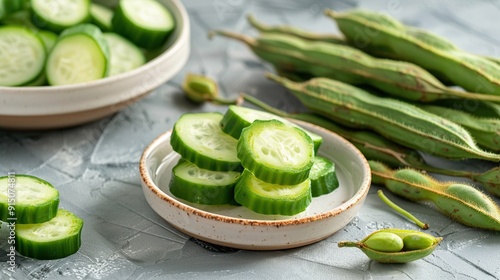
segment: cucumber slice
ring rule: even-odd
[[[300,127],[286,119],[270,113],[246,107],[243,107],[234,105],[230,105],[223,118],[220,124],[223,131],[228,134],[237,139],[240,139],[241,132],[244,128],[248,126],[256,120],[268,120],[275,119],[280,121],[288,125]],[[303,129],[311,138],[314,142],[315,152],[317,152],[319,148],[322,143],[323,139],[320,135],[313,133]]]
[[[109,8],[105,6],[95,3],[91,3],[90,8],[90,10],[91,22],[97,26],[104,32],[108,32],[112,31],[112,19],[114,12]]]
[[[161,46],[173,31],[175,26],[175,22],[172,14],[165,6],[154,0],[120,0],[119,4],[115,11],[112,21],[113,28],[115,32],[127,38],[140,47],[148,49],[153,49]]]
[[[80,24],[65,30],[59,37],[52,49],[47,60],[46,69],[47,78],[50,85],[61,85],[81,83],[99,79],[107,76],[109,57],[109,52],[107,44],[101,31],[97,26],[90,24]]]
[[[0,10],[3,10],[4,15],[8,16],[9,15],[16,12],[23,10],[27,5],[27,0],[1,0],[0,3]]]
[[[323,157],[317,156],[314,159],[314,163],[312,167],[310,172],[311,188],[311,192],[313,197],[318,197],[322,195],[330,193],[339,187],[339,182],[335,170],[335,166],[333,162]]]
[[[235,187],[235,193],[234,197],[236,202],[244,206],[257,213],[275,215],[295,215],[305,210],[312,200],[310,184],[310,180],[307,179],[300,183],[295,185],[283,185],[267,183],[257,178],[246,168],[241,175]]]
[[[184,158],[201,168],[216,171],[232,171],[241,169],[241,164],[236,152],[237,140],[226,134],[220,128],[219,123],[222,118],[222,113],[185,113],[176,122],[173,129],[170,141],[172,148]]]
[[[42,260],[59,259],[73,254],[77,252],[81,245],[81,233],[83,226],[83,220],[67,210],[59,209],[56,216],[49,221],[37,224],[32,224],[16,225],[16,234],[15,245],[17,252],[24,256]]]
[[[240,175],[240,172],[231,171],[227,172],[221,171],[213,171],[202,169],[187,161],[180,161],[173,169],[172,179],[170,183],[170,189],[171,193],[180,198],[190,202],[210,205],[231,204],[235,204],[234,199],[234,186]]]
[[[146,59],[143,53],[139,48],[123,37],[115,33],[104,33],[104,37],[109,47],[110,53],[110,63],[109,76],[117,75],[134,69],[139,67],[145,63]]]
[[[59,192],[50,183],[42,179],[33,176],[25,175],[16,175],[13,177],[5,176],[0,178],[0,220],[7,222],[12,218],[16,218],[16,224],[42,223],[54,218],[56,215],[59,203]],[[9,209],[9,205],[14,207]]]
[[[90,0],[67,0],[63,1],[59,0],[31,0],[31,4],[34,15],[33,23],[40,28],[50,30],[54,32],[59,33],[65,29],[86,22],[90,19]]]
[[[237,155],[241,162],[242,166],[252,172],[256,177],[265,182],[277,184],[292,185],[301,183],[309,177],[310,170],[313,164],[314,156],[314,145],[310,137],[301,129],[287,125],[277,120],[257,120],[243,130],[237,146]]]
[[[43,43],[39,37],[34,33],[28,29],[22,26],[2,26],[0,29],[0,86],[16,86],[28,83],[36,79],[43,70],[47,55]]]

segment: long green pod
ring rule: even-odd
[[[392,95],[409,100],[427,102],[449,98],[459,98],[500,102],[500,96],[495,96],[459,91],[448,88],[428,72],[415,64],[399,61],[375,58],[353,47],[325,42],[314,42],[283,33],[264,33],[255,38],[250,37],[245,35],[227,31],[213,31],[210,36],[219,35],[239,40],[251,48],[254,53],[262,59],[270,63],[277,68],[290,71],[300,71],[318,77],[326,77],[356,85],[370,85]]]
[[[474,138],[479,146],[491,151],[498,152],[500,151],[500,119],[486,118],[475,117],[475,116],[468,113],[452,109],[434,105],[423,105],[419,107],[429,112],[450,120],[462,126],[469,131],[469,132]]]
[[[393,193],[413,201],[429,201],[444,214],[456,221],[471,227],[500,231],[500,208],[493,200],[473,187],[465,184],[450,182],[440,182],[427,175],[410,168],[399,169],[395,171],[380,162],[370,161],[369,162],[374,183],[382,184]]]
[[[460,159],[477,158],[496,162],[500,161],[500,155],[484,151],[478,147],[469,133],[462,127],[448,120],[427,112],[407,103],[392,99],[378,97],[356,87],[326,78],[316,78],[303,83],[297,83],[269,73],[267,77],[289,89],[304,105],[314,112],[351,127],[368,128],[400,144],[426,153],[451,159]]]
[[[307,31],[306,30],[286,25],[279,25],[273,26],[267,25],[259,21],[252,15],[248,15],[247,19],[250,25],[261,32],[270,33],[274,33],[291,35],[303,39],[311,41],[318,41],[338,44],[342,44],[346,45],[347,41],[341,35],[327,34],[320,34]]]
[[[361,37],[365,45],[363,49],[385,49],[392,54],[392,57],[411,62],[417,64],[438,76],[441,76],[469,91],[496,95],[500,95],[500,66],[494,62],[482,57],[459,50],[443,46],[443,40],[435,44],[429,42],[429,36],[424,40],[411,33],[407,27],[395,19],[384,14],[364,10],[354,9],[344,12],[336,12],[328,9],[324,13],[334,19],[338,27],[347,39],[351,41],[359,41]]]
[[[500,167],[496,167],[481,173],[463,170],[455,170],[447,168],[440,168],[427,164],[419,152],[413,149],[402,146],[378,134],[371,131],[363,130],[350,129],[337,124],[331,120],[314,113],[295,113],[291,114],[280,110],[270,106],[250,95],[246,94],[241,94],[244,100],[261,108],[268,112],[284,117],[300,120],[322,127],[336,133],[347,140],[360,150],[363,155],[369,160],[379,161],[392,167],[411,167],[419,170],[456,177],[466,178],[482,185],[485,190],[494,195],[500,197]]]
[[[431,103],[433,104],[448,108],[450,108],[471,114],[478,117],[500,119],[500,104],[484,101],[475,100],[453,99],[444,99]]]

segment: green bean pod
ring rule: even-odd
[[[387,53],[391,53],[392,58],[411,62],[421,66],[439,77],[441,76],[469,91],[496,95],[500,95],[500,66],[488,59],[462,51],[449,44],[444,40],[436,40],[437,36],[417,34],[397,20],[381,13],[355,9],[344,12],[336,12],[328,9],[324,13],[334,19],[338,27],[347,39],[355,43],[362,41],[364,50],[373,49],[378,50],[382,49]]]
[[[393,193],[413,201],[429,201],[433,203],[437,209],[454,220],[467,226],[498,231],[500,231],[500,208],[491,198],[474,188],[466,184],[451,182],[440,182],[427,175],[410,168],[401,169],[394,171],[387,166],[379,162],[369,161],[370,167],[372,171],[373,182],[385,185]]]
[[[469,131],[469,132],[474,138],[479,146],[488,150],[496,152],[500,152],[500,119],[486,118],[479,118],[465,112],[434,105],[422,105],[424,106],[418,106],[426,111],[450,120],[462,126]]]
[[[460,126],[448,120],[427,112],[407,103],[396,100],[374,96],[365,91],[343,83],[325,78],[316,78],[304,83],[297,83],[269,73],[267,77],[286,87],[309,109],[328,118],[351,127],[368,128],[400,144],[426,153],[451,159],[461,159],[474,158],[488,160],[496,162],[500,161],[500,155],[484,151],[478,147],[469,133]]]
[[[500,102],[500,96],[495,96],[459,91],[448,88],[428,72],[415,64],[399,61],[375,58],[353,47],[325,42],[314,42],[284,33],[264,33],[255,38],[240,34],[227,31],[213,31],[209,36],[220,35],[238,40],[248,45],[258,57],[270,63],[275,67],[287,71],[298,71],[317,77],[326,77],[356,85],[369,85],[392,95],[409,100],[427,102],[450,98],[459,98]]]
[[[444,99],[431,103],[436,105],[457,110],[471,114],[477,117],[487,118],[500,119],[500,104],[495,103],[491,102],[474,100],[452,99]]]
[[[431,254],[442,240],[442,237],[435,237],[429,234],[423,233],[418,231],[388,228],[373,232],[360,241],[344,241],[338,242],[338,247],[356,247],[363,251],[369,258],[375,261],[383,263],[406,263],[423,258]]]
[[[369,160],[379,161],[392,167],[411,167],[418,170],[423,170],[434,173],[457,177],[461,177],[470,179],[477,183],[481,184],[485,190],[494,195],[500,197],[500,166],[482,173],[478,173],[464,170],[454,170],[447,168],[440,168],[427,164],[419,152],[413,149],[402,146],[378,134],[371,131],[365,130],[350,129],[338,124],[331,120],[315,113],[298,113],[290,114],[272,107],[257,99],[247,94],[242,94],[243,99],[269,112],[279,116],[286,117],[303,121],[322,127],[336,133],[354,145]]]

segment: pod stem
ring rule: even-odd
[[[300,83],[297,83],[290,80],[284,77],[268,72],[266,74],[265,72],[265,77],[291,90],[301,90],[302,86]]]
[[[338,245],[338,247],[355,247],[360,248],[361,246],[362,245],[358,242],[348,241],[341,241],[337,243]]]
[[[400,207],[390,200],[384,194],[382,190],[378,190],[377,193],[379,197],[383,202],[396,211],[400,214],[412,221],[420,227],[420,228],[424,229],[428,229],[430,226],[426,223],[421,222],[420,220],[407,211]]]
[[[255,39],[249,36],[229,31],[221,30],[213,30],[208,33],[208,38],[211,39],[216,36],[221,36],[237,40],[242,42],[248,45],[249,46],[255,46],[256,42]]]

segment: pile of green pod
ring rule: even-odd
[[[217,35],[234,39],[247,45],[257,57],[273,66],[277,74],[267,74],[268,78],[287,88],[311,112],[296,114],[290,114],[270,107],[249,95],[243,94],[244,99],[278,115],[298,119],[316,124],[338,133],[356,146],[367,158],[392,168],[410,167],[413,173],[427,176],[424,171],[468,179],[492,194],[500,197],[500,71],[498,59],[465,52],[447,40],[424,30],[406,26],[395,19],[370,11],[351,10],[343,12],[326,11],[325,14],[335,20],[343,36],[314,33],[291,26],[268,26],[249,15],[249,24],[260,32],[256,37],[224,30],[212,31],[209,36]],[[498,206],[495,201],[477,194],[475,186],[456,183],[461,191],[453,192],[456,188],[437,181],[431,182],[440,191],[427,199],[435,202],[441,198],[452,201],[454,206],[463,207],[482,205],[487,207],[479,211],[487,216],[483,225],[472,224],[443,210],[439,209],[456,221],[470,226],[498,230]],[[478,159],[491,162],[491,169],[480,172],[464,170],[450,170],[427,164],[422,154],[453,160]],[[374,183],[383,184],[392,180],[379,180],[381,175],[373,171]],[[402,195],[393,188],[388,188],[393,192]],[[355,30],[366,30],[361,35]],[[453,194],[442,190],[452,190]]]

